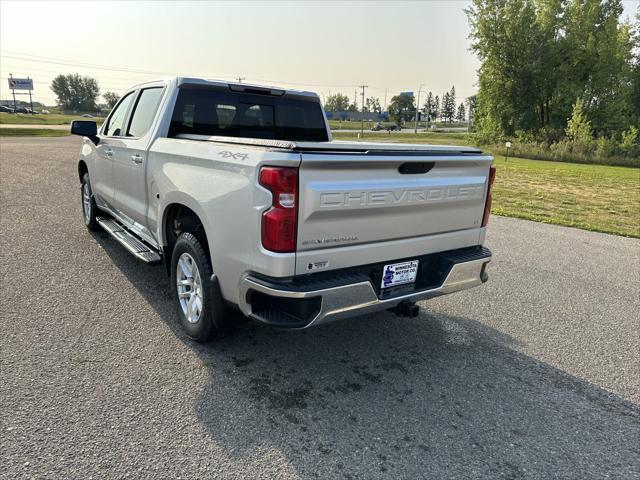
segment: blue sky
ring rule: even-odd
[[[386,2],[113,2],[35,2],[3,0],[0,5],[0,97],[8,98],[6,77],[12,72],[15,77],[30,76],[35,80],[35,99],[51,104],[55,98],[48,86],[55,74],[75,72],[96,77],[102,89],[121,92],[134,83],[167,74],[204,76],[212,78],[231,79],[240,76],[251,82],[272,84],[317,91],[323,95],[339,91],[353,97],[355,85],[368,84],[367,94],[379,97],[382,101],[401,91],[416,91],[421,84],[438,95],[455,84],[459,99],[475,93],[477,61],[469,49],[469,27],[463,9],[470,5],[468,1]],[[639,2],[626,1],[625,13],[632,17]]]

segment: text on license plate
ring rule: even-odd
[[[386,288],[398,285],[414,282],[416,279],[419,261],[416,260],[407,262],[385,265],[383,269],[383,275],[381,284],[381,288]]]

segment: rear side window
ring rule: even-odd
[[[130,137],[141,137],[147,133],[151,126],[155,116],[163,91],[161,86],[156,88],[151,88],[143,89],[137,101],[132,117],[127,134]]]
[[[285,95],[281,97],[198,87],[182,87],[179,92],[172,118],[169,136],[175,136],[181,134],[191,134],[300,141],[328,141],[323,111],[317,101],[289,97]]]
[[[134,97],[133,91],[125,96],[114,110],[107,122],[104,131],[104,135],[109,136],[122,136],[127,113]]]

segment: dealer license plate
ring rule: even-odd
[[[381,284],[381,288],[386,288],[409,283],[415,282],[417,274],[419,261],[416,260],[407,262],[385,265],[383,269],[383,275]]]

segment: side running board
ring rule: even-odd
[[[105,217],[97,217],[96,219],[99,224],[103,228],[117,241],[136,257],[146,263],[153,264],[161,261],[161,257],[159,253],[144,243],[130,232],[114,219]]]

